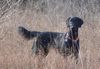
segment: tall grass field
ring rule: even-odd
[[[0,0],[0,69],[100,69],[100,0]],[[29,41],[22,38],[18,33],[18,27],[21,26],[22,26],[32,31],[39,31],[43,32],[47,31],[54,32],[62,32],[64,33],[68,31],[68,29],[66,25],[66,21],[69,16],[76,16],[82,18],[84,22],[83,26],[79,29],[80,47],[78,62],[77,64],[76,64],[74,59],[69,56],[66,59],[53,49],[50,49],[49,54],[45,57],[41,55],[36,56],[32,54],[32,48],[31,50],[34,40],[35,39],[29,40]]]

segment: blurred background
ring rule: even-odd
[[[0,69],[100,69],[100,0],[0,0]],[[62,32],[66,32],[68,28],[66,26],[66,21],[69,16],[75,16],[79,17],[83,19],[84,23],[82,27],[79,31],[80,44],[80,48],[79,61],[77,65],[74,60],[75,59],[71,59],[70,56],[68,58],[64,58],[58,53],[55,50],[51,49],[47,57],[44,58],[44,57],[40,55],[38,56],[34,56],[32,53],[32,52],[31,48],[34,40],[32,40],[28,41],[22,38],[18,33],[18,27],[21,26],[22,26],[28,29],[28,30],[37,31],[41,31]]]

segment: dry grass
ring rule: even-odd
[[[99,3],[100,4],[99,0],[32,0],[34,1],[28,0],[0,0],[0,69],[100,69],[100,34],[100,16],[99,18],[100,13],[99,12],[100,7]],[[79,32],[80,42],[80,54],[79,63],[75,65],[75,61],[69,57],[65,59],[58,53],[54,50],[50,50],[50,52],[47,57],[44,57],[40,55],[38,56],[34,56],[31,51],[32,44],[33,40],[28,41],[23,39],[17,32],[18,26],[23,26],[27,28],[27,29],[41,31],[49,31],[62,32],[66,32],[66,28],[67,30],[65,23],[66,19],[70,16],[78,16],[82,18],[83,18],[84,22],[85,22],[83,27],[81,28]]]

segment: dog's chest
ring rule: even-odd
[[[79,43],[78,44],[79,40],[74,40],[70,38],[68,33],[66,33],[64,39],[64,46],[68,48],[70,48],[78,45]]]

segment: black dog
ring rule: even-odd
[[[35,54],[38,54],[39,53],[39,49],[40,50],[44,51],[44,55],[47,55],[49,51],[49,50],[51,47],[57,49],[58,49],[58,51],[62,53],[66,56],[67,55],[74,54],[75,57],[78,58],[79,48],[79,41],[78,34],[78,30],[81,26],[83,24],[83,20],[77,17],[72,17],[71,19],[71,17],[67,19],[67,24],[66,22],[68,29],[69,27],[69,31],[66,33],[52,32],[45,32],[31,31],[26,30],[24,27],[19,27],[19,34],[20,34],[27,39],[31,39],[35,37],[36,37],[36,40],[35,45],[34,43],[32,49]]]

